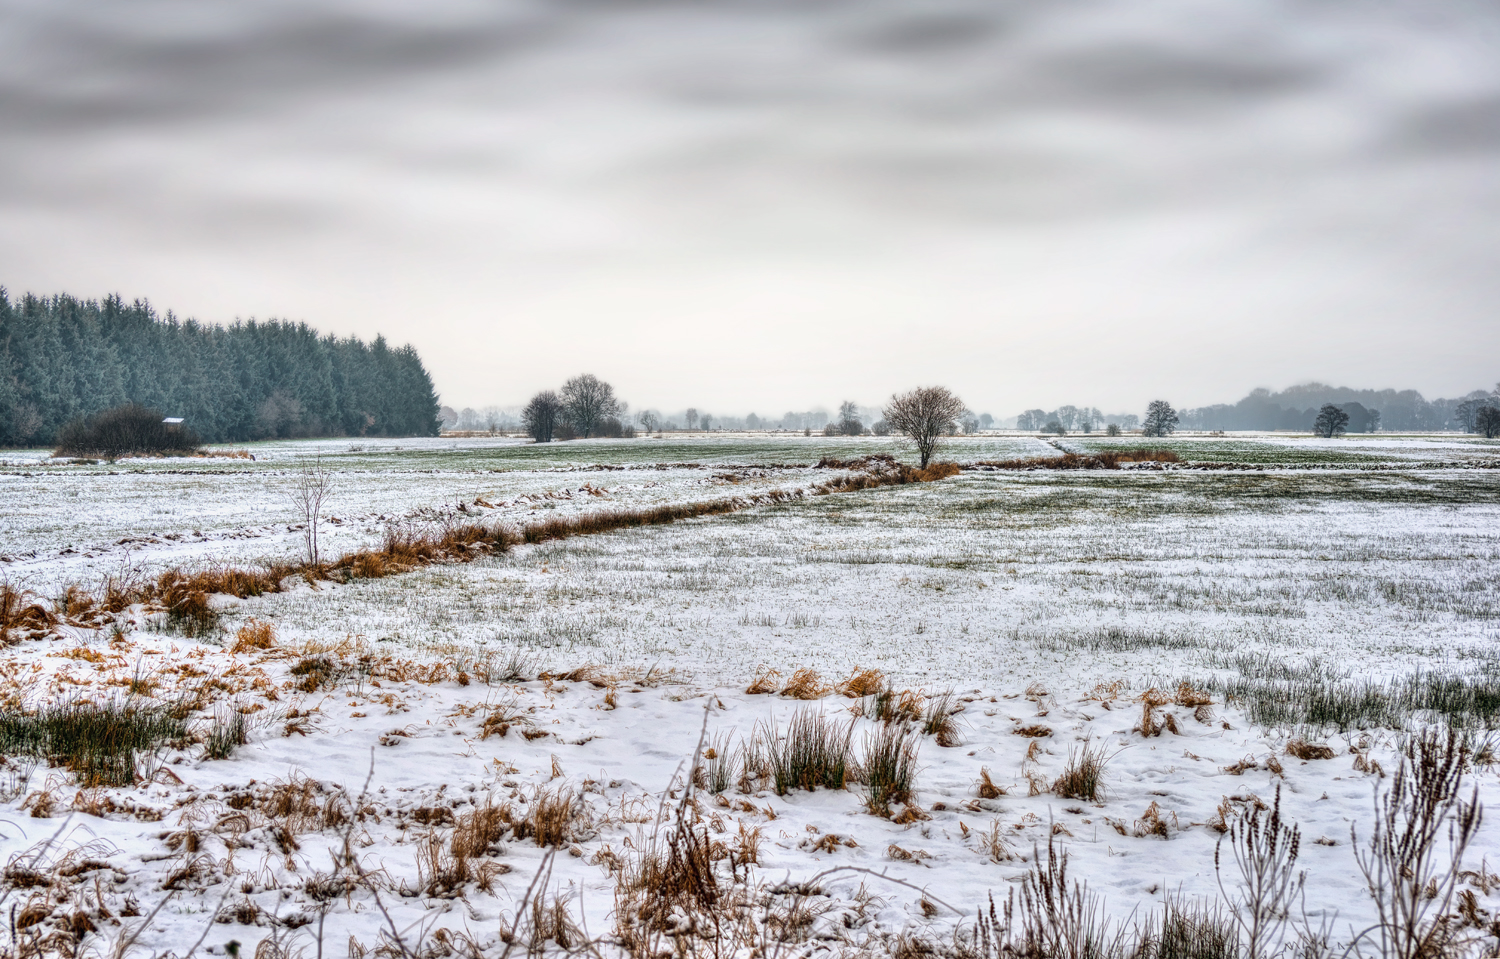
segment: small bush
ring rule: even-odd
[[[916,770],[917,756],[920,740],[912,728],[903,724],[886,724],[866,738],[864,759],[862,769],[867,808],[876,815],[889,815],[891,804],[910,802]]]
[[[183,426],[165,424],[160,411],[135,404],[127,404],[66,424],[60,431],[55,456],[95,456],[111,459],[133,454],[191,454],[199,451],[201,442],[197,435]]]
[[[45,707],[34,712],[6,711],[0,714],[0,754],[38,757],[69,768],[83,786],[129,786],[135,783],[137,754],[154,751],[167,742],[187,737],[186,723],[172,715],[167,706],[134,702],[95,704],[75,701]]]
[[[795,714],[789,722],[784,734],[778,733],[774,721],[764,729],[763,734],[773,785],[778,795],[785,795],[793,789],[814,790],[820,786],[832,789],[843,789],[848,780],[853,722],[841,725],[820,713],[806,709]]]

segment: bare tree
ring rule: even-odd
[[[1157,437],[1166,437],[1176,430],[1179,420],[1178,414],[1166,400],[1154,400],[1148,406],[1142,432],[1144,436]]]
[[[1324,404],[1320,410],[1315,421],[1313,428],[1315,435],[1326,438],[1331,438],[1345,434],[1350,418],[1348,412],[1333,404]]]
[[[883,416],[892,429],[906,436],[917,448],[920,458],[920,467],[926,468],[942,436],[952,431],[955,420],[965,409],[963,402],[944,387],[920,387],[907,393],[894,395],[883,411]]]
[[[319,566],[321,557],[319,534],[321,511],[326,501],[333,491],[333,477],[319,456],[310,461],[303,460],[293,474],[287,492],[287,497],[302,519],[305,556],[310,566]]]
[[[549,390],[536,393],[522,410],[521,416],[526,429],[537,443],[551,442],[557,424],[557,420],[563,409],[563,403],[557,393]]]
[[[696,408],[690,408],[686,411],[685,418],[688,430],[692,430],[697,427],[699,415]]]
[[[852,401],[845,401],[839,405],[837,423],[839,432],[844,435],[857,436],[863,432],[863,425],[860,420],[858,406]]]
[[[1489,440],[1500,436],[1500,407],[1492,405],[1480,406],[1476,411],[1475,420],[1476,432],[1482,433]]]
[[[561,399],[569,419],[579,435],[586,438],[594,434],[600,421],[607,417],[614,416],[622,411],[623,405],[614,394],[613,387],[592,374],[585,374],[569,379],[561,389]]]

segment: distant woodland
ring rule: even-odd
[[[100,301],[26,295],[14,300],[0,287],[0,446],[50,445],[66,423],[126,403],[136,403],[185,420],[187,426],[208,443],[318,436],[436,436],[439,406],[429,374],[412,346],[392,348],[381,336],[367,344],[358,339],[321,335],[305,323],[244,321],[222,326],[158,315],[148,303],[111,297]]]
[[[1235,404],[1222,404],[1181,411],[1181,428],[1201,430],[1276,430],[1311,431],[1322,404],[1335,404],[1350,415],[1348,432],[1458,430],[1472,432],[1474,404],[1488,402],[1495,394],[1479,389],[1462,397],[1427,400],[1417,390],[1373,390],[1336,387],[1310,382],[1278,392],[1258,388]]]

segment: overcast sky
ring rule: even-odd
[[[501,2],[0,0],[0,281],[14,293],[123,294],[208,321],[277,317],[418,346],[446,403],[516,403],[576,372],[596,372],[635,405],[771,414],[849,399],[870,405],[912,384],[942,383],[996,416],[1069,402],[1129,411],[1160,395],[1188,407],[1311,379],[1455,395],[1500,379],[1500,7],[1489,1],[1062,0],[741,0]]]

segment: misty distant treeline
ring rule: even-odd
[[[222,326],[158,315],[144,300],[126,305],[117,295],[100,301],[26,295],[14,301],[0,287],[0,446],[52,444],[65,424],[129,402],[185,419],[190,429],[209,443],[314,436],[434,436],[438,430],[438,403],[429,374],[412,346],[392,348],[380,336],[370,343],[321,334],[305,323],[245,321]]]
[[[1277,392],[1258,388],[1236,403],[1180,410],[1181,428],[1196,430],[1274,430],[1311,431],[1322,405],[1333,404],[1349,414],[1348,432],[1398,431],[1473,430],[1472,414],[1464,415],[1477,402],[1493,397],[1489,390],[1476,390],[1462,397],[1428,400],[1415,390],[1363,390],[1308,383]]]

